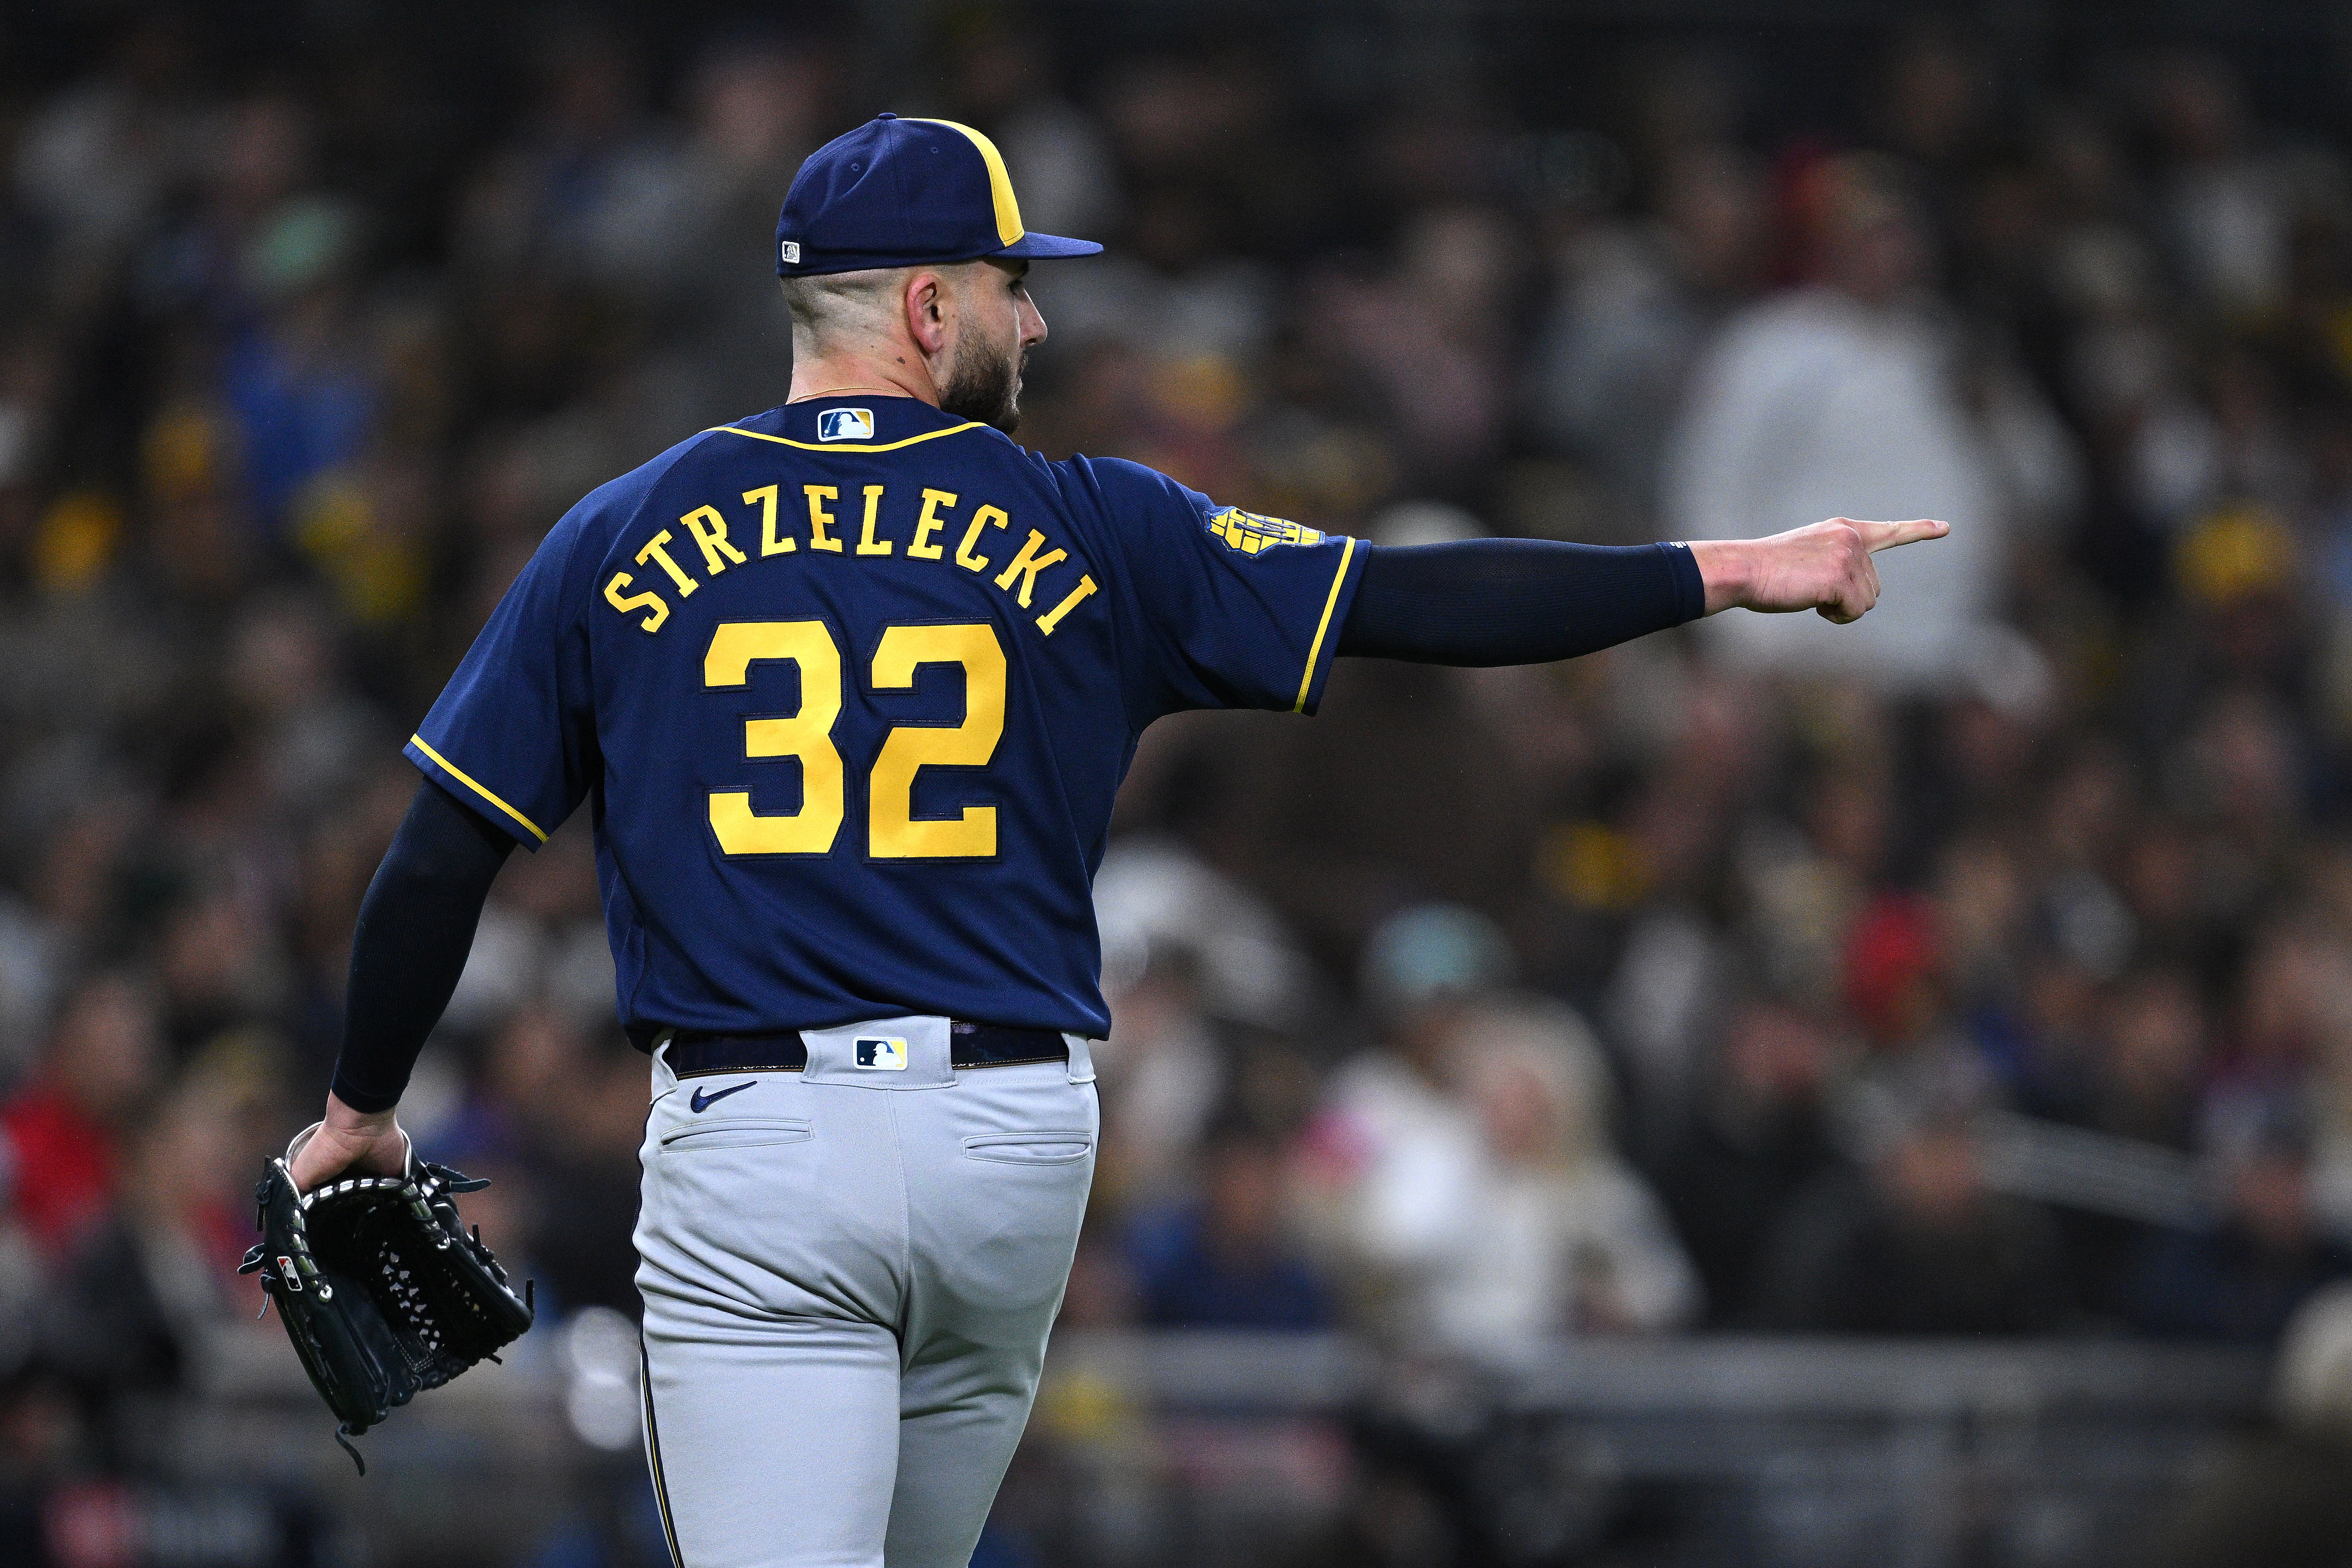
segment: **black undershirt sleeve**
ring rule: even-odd
[[[405,1089],[419,1051],[449,1000],[462,973],[488,891],[516,841],[429,779],[423,782],[365,895],[356,926],[348,987],[344,1042],[331,1080],[334,1095],[354,1110],[371,1113],[394,1107]]]
[[[1338,653],[1458,666],[1487,666],[1550,662],[1584,654],[1700,617],[1705,609],[1705,584],[1691,551],[1681,544],[1606,547],[1524,539],[1486,539],[1411,547],[1372,547],[1338,644]]]

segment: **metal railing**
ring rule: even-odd
[[[1304,1423],[1340,1433],[1356,1454],[1400,1453],[1433,1492],[1517,1521],[1518,1542],[1496,1548],[1507,1562],[1572,1563],[1635,1511],[1663,1520],[1675,1563],[1930,1568],[1958,1563],[2075,1568],[2130,1562],[2135,1542],[2231,1428],[2261,1410],[2265,1364],[2255,1353],[2124,1342],[1968,1342],[1718,1337],[1553,1343],[1481,1371],[1385,1361],[1351,1341],[1309,1335],[1064,1335],[1055,1345],[1036,1431],[1052,1442],[1064,1409],[1127,1411],[1182,1431],[1196,1452],[1212,1433]],[[1192,1562],[1221,1535],[1215,1496],[1182,1496],[1186,1465],[1159,1466],[1160,1524],[1139,1532],[1147,1545],[1075,1543],[1074,1557],[1152,1565]],[[1237,1500],[1244,1535],[1265,1536],[1269,1500],[1260,1488]],[[1357,1492],[1296,1488],[1302,1511],[1347,1509]]]
[[[1654,1560],[1683,1567],[2095,1568],[2130,1562],[2133,1544],[2232,1428],[2261,1410],[2266,1365],[2254,1353],[2112,1341],[1960,1342],[1722,1337],[1554,1342],[1481,1368],[1387,1357],[1344,1335],[1066,1333],[1056,1337],[1032,1429],[1000,1511],[1004,1529],[1050,1568],[1276,1568],[1343,1532],[1383,1485],[1418,1486],[1505,1540],[1488,1545],[1507,1563],[1575,1563],[1632,1519],[1660,1534]],[[635,1394],[625,1325],[616,1318],[549,1326],[524,1340],[505,1367],[483,1367],[415,1404],[362,1440],[372,1473],[356,1479],[278,1335],[226,1335],[206,1357],[204,1391],[167,1429],[167,1470],[187,1488],[255,1486],[303,1496],[350,1535],[343,1560],[373,1567],[518,1561],[569,1512],[612,1529],[635,1482],[635,1431],[604,1406]]]

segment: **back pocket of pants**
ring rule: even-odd
[[[797,1143],[813,1138],[812,1124],[804,1119],[743,1119],[688,1124],[663,1134],[660,1145],[665,1154]]]
[[[1085,1131],[1047,1130],[971,1135],[961,1140],[966,1156],[981,1160],[1018,1165],[1063,1165],[1083,1160],[1092,1150],[1092,1135]]]

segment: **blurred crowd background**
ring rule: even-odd
[[[329,1561],[332,1520],[301,1513],[267,1558],[122,1544],[153,1427],[258,1299],[236,1275],[257,1156],[314,1116],[334,1056],[353,914],[416,781],[398,747],[537,540],[579,495],[698,429],[781,401],[790,347],[766,258],[775,208],[801,156],[881,108],[961,119],[997,139],[1032,227],[1109,241],[1104,259],[1042,267],[1024,443],[1145,461],[1223,501],[1391,544],[1507,534],[1614,543],[1763,533],[1834,515],[1947,517],[1952,538],[1882,559],[1886,597],[1860,626],[1734,615],[1556,667],[1474,672],[1343,663],[1318,718],[1187,715],[1145,737],[1098,888],[1117,1027],[1101,1055],[1103,1156],[1065,1328],[1345,1331],[1385,1351],[1504,1368],[1556,1337],[1780,1333],[2311,1343],[2280,1441],[2342,1493],[2352,1461],[2315,1434],[2352,1415],[2343,1281],[2352,1281],[2352,27],[2289,7],[2058,8],[1618,7],[862,4],[826,12],[81,2],[0,16],[0,1559],[66,1564]],[[619,1036],[584,822],[508,869],[402,1114],[427,1154],[497,1181],[468,1207],[541,1301],[544,1333],[635,1315],[630,1244],[646,1066]],[[1341,1523],[1333,1563],[1514,1561],[1432,1491]],[[659,1550],[621,1460],[606,1511],[499,1561],[631,1564]],[[1048,1399],[1039,1431],[1078,1443],[1101,1413]],[[1000,1562],[1047,1561],[1013,1521],[991,1538]],[[1007,1507],[1053,1490],[1025,1455]]]

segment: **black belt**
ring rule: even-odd
[[[800,1031],[729,1035],[679,1030],[669,1037],[665,1059],[676,1078],[683,1079],[748,1071],[803,1071],[807,1065],[808,1050]],[[1067,1061],[1067,1045],[1061,1034],[1048,1030],[957,1022],[950,1025],[950,1057],[954,1068],[974,1068]]]

